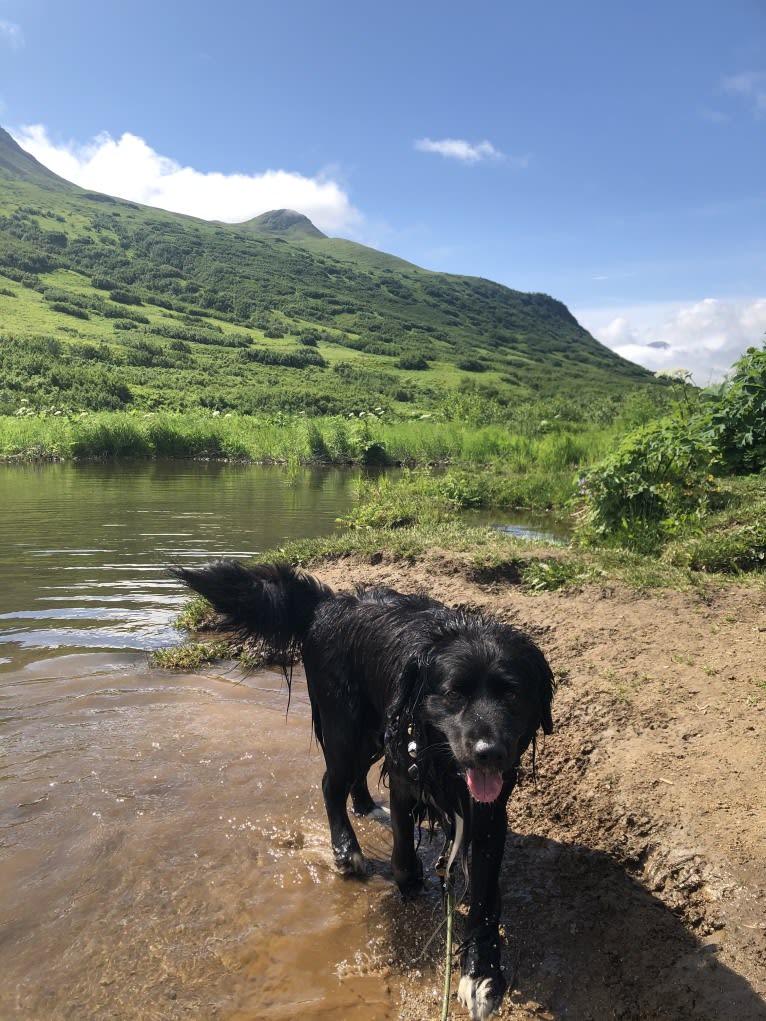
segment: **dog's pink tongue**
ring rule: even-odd
[[[500,794],[503,783],[503,778],[501,773],[497,771],[487,771],[469,768],[466,772],[466,779],[469,791],[473,798],[478,801],[487,803],[496,800]]]

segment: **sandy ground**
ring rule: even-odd
[[[535,778],[529,767],[508,808],[511,827],[502,876],[506,946],[504,966],[511,988],[498,1017],[593,1021],[645,1019],[735,1021],[766,1018],[766,585],[708,585],[695,591],[640,594],[627,590],[591,587],[575,593],[530,595],[509,581],[478,577],[469,565],[435,552],[427,563],[339,561],[315,572],[337,589],[361,582],[385,583],[404,591],[425,590],[448,604],[479,607],[532,632],[549,658],[558,681],[553,734],[538,746]],[[392,984],[401,984],[402,1019],[434,1017],[433,989],[416,969],[402,979],[399,967]],[[455,1002],[454,1018],[466,1016]]]

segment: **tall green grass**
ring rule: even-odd
[[[8,460],[130,458],[210,458],[264,462],[401,465],[450,464],[501,464],[510,472],[524,473],[532,469],[544,473],[571,472],[598,459],[610,445],[610,430],[590,428],[577,433],[566,431],[543,433],[536,437],[522,436],[501,425],[474,427],[460,423],[426,418],[392,421],[370,415],[305,419],[299,416],[254,417],[201,411],[196,413],[97,412],[72,416],[49,413],[0,416],[0,458]]]

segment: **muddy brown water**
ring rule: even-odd
[[[388,868],[390,837],[385,824],[364,819],[357,828],[372,865],[368,883],[345,881],[332,868],[320,788],[321,756],[312,740],[302,672],[296,671],[289,715],[284,681],[279,673],[243,673],[231,663],[188,676],[153,669],[146,651],[175,642],[174,617],[186,597],[166,571],[168,563],[194,562],[218,555],[249,555],[293,537],[326,534],[352,503],[354,476],[343,472],[287,472],[207,465],[13,467],[0,470],[0,954],[0,1020],[213,1018],[268,1021],[297,1018],[385,1021],[398,1017],[397,967],[417,967],[417,949],[441,922],[437,891],[423,898],[416,914],[401,913]]]

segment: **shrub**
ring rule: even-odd
[[[140,306],[142,303],[141,299],[136,294],[122,290],[111,290],[108,297],[115,303]]]
[[[744,474],[760,471],[766,463],[766,349],[759,350],[751,347],[735,364],[735,374],[724,388],[712,417],[713,427],[717,434],[723,462],[733,473]]]
[[[330,452],[321,430],[314,422],[308,424],[307,433],[307,438],[311,459],[317,461],[324,461],[330,459]]]
[[[85,320],[89,319],[89,313],[83,308],[65,302],[57,301],[53,301],[50,306],[53,311],[71,316],[77,318]]]
[[[427,370],[429,366],[425,357],[419,354],[404,354],[397,360],[397,367],[402,370],[419,371]]]
[[[709,420],[700,414],[695,419],[678,412],[672,416],[637,430],[626,438],[615,452],[583,475],[579,482],[582,501],[578,534],[581,541],[624,546],[640,552],[650,552],[659,548],[668,537],[698,524],[706,508],[715,480],[710,472],[718,455],[709,430]]]
[[[476,373],[480,373],[486,371],[489,366],[477,358],[467,357],[457,361],[457,367],[464,371]]]

